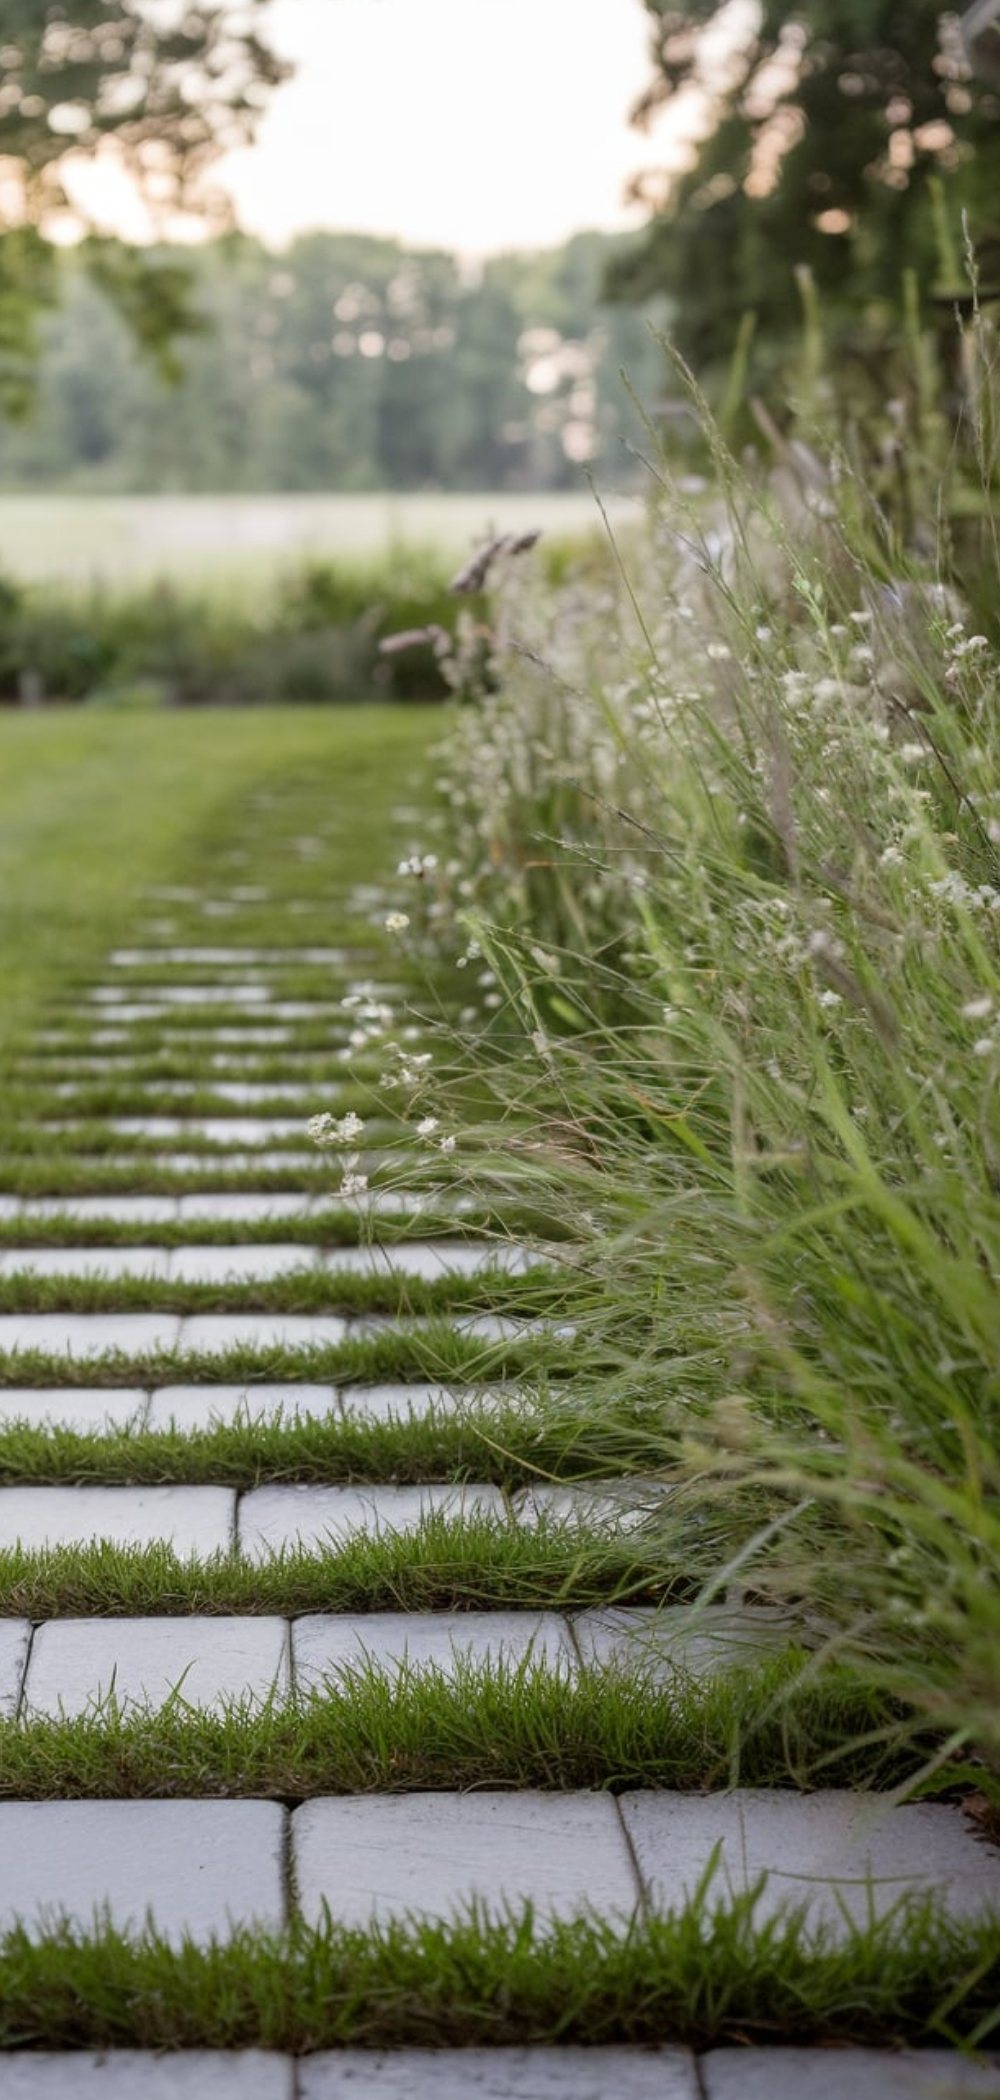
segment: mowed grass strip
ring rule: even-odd
[[[560,1317],[569,1310],[566,1292],[541,1265],[534,1276],[508,1277],[485,1268],[480,1275],[445,1275],[427,1280],[392,1270],[388,1262],[374,1264],[371,1273],[327,1272],[304,1259],[301,1267],[280,1276],[245,1281],[187,1282],[139,1276],[53,1276],[25,1268],[0,1277],[0,1314],[171,1312],[191,1316],[207,1313],[276,1313],[353,1316],[368,1313],[421,1316],[444,1315],[450,1311],[474,1309],[522,1318]]]
[[[112,1347],[86,1356],[28,1347],[0,1354],[0,1386],[140,1386],[148,1388],[179,1383],[317,1382],[330,1384],[393,1382],[494,1382],[568,1369],[571,1359],[543,1330],[521,1340],[487,1342],[434,1317],[424,1325],[401,1328],[390,1325],[377,1334],[352,1336],[340,1342],[295,1344],[239,1342],[219,1349],[157,1349],[130,1351]]]
[[[295,1385],[289,1384],[280,1417],[255,1415],[253,1387],[248,1387],[238,1422],[189,1430],[118,1429],[92,1434],[16,1422],[16,1402],[0,1391],[0,1485],[62,1484],[117,1485],[216,1484],[247,1490],[264,1483],[332,1484],[479,1480],[511,1488],[557,1480],[584,1482],[605,1476],[612,1467],[625,1474],[648,1458],[648,1442],[640,1412],[601,1422],[600,1449],[595,1452],[592,1425],[568,1403],[557,1409],[504,1403],[501,1395],[454,1391],[455,1414],[445,1405],[387,1419],[369,1419],[362,1413],[297,1416]],[[205,1415],[212,1405],[211,1388],[205,1388]]]
[[[408,1533],[363,1533],[326,1550],[291,1548],[250,1563],[235,1553],[185,1559],[163,1544],[134,1548],[101,1541],[83,1546],[31,1550],[16,1547],[0,1550],[0,1617],[11,1618],[191,1616],[232,1614],[296,1616],[306,1612],[483,1610],[693,1601],[701,1588],[697,1551],[680,1539],[675,1559],[664,1555],[662,1542],[588,1537],[578,1526],[552,1523],[537,1533],[482,1516],[457,1519],[432,1513]]]
[[[697,2049],[746,2044],[991,2045],[1000,1988],[1000,1919],[950,1920],[932,1900],[914,1902],[832,1944],[808,1926],[793,1906],[779,1922],[757,1922],[755,1896],[728,1897],[714,1876],[679,1913],[622,1923],[591,1917],[545,1925],[527,1909],[498,1920],[472,1913],[444,1924],[392,1921],[365,1929],[299,1925],[280,1934],[236,1929],[223,1943],[171,1945],[148,1931],[137,1937],[108,1927],[90,1935],[54,1925],[40,1941],[20,1927],[0,1941],[0,2048],[105,2049],[257,2048],[303,2054],[323,2048],[555,2044],[673,2044]]]
[[[0,1724],[0,1798],[29,1800],[151,1798],[267,1798],[293,1803],[323,1795],[503,1788],[558,1791],[652,1787],[697,1793],[732,1785],[807,1789],[815,1784],[887,1789],[909,1778],[940,1745],[899,1736],[899,1714],[835,1668],[802,1686],[802,1656],[762,1659],[758,1666],[696,1679],[680,1670],[669,1684],[607,1668],[555,1671],[530,1657],[516,1664],[476,1661],[458,1649],[449,1670],[404,1664],[388,1669],[367,1661],[343,1668],[321,1688],[256,1702],[234,1700],[213,1711],[188,1704],[182,1679],[163,1705],[120,1705],[112,1692],[81,1717],[37,1717]]]

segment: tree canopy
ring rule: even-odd
[[[259,32],[261,0],[225,0],[221,5],[193,0],[0,0],[0,395],[15,408],[31,390],[36,312],[55,295],[55,267],[47,232],[54,215],[69,209],[65,171],[71,158],[111,155],[127,171],[152,211],[162,217],[190,208],[219,217],[224,207],[205,187],[205,174],[218,154],[250,138],[268,95],[287,70]],[[94,241],[90,252],[98,275],[136,327],[140,341],[168,362],[172,337],[190,321],[183,270],[144,261],[140,250],[124,265],[117,245]]]
[[[643,241],[612,264],[609,288],[625,300],[662,291],[677,296],[676,341],[698,365],[730,353],[743,315],[754,311],[762,328],[779,337],[793,327],[798,313],[794,266],[807,266],[819,288],[843,311],[897,302],[902,271],[910,267],[928,295],[945,297],[963,290],[962,213],[967,212],[983,273],[1000,279],[1000,97],[996,83],[974,77],[956,17],[931,0],[797,0],[758,0],[752,11],[739,0],[644,0],[651,18],[652,80],[634,115],[640,126],[679,100],[701,97],[706,114],[705,135],[679,180],[640,179],[635,189],[654,214]]]

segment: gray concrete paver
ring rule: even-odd
[[[147,1277],[151,1279],[164,1279],[168,1272],[168,1253],[164,1250],[151,1247],[110,1247],[25,1248],[9,1249],[0,1253],[0,1275],[8,1277],[19,1272],[30,1272],[36,1275],[87,1277]]]
[[[37,1427],[58,1428],[84,1434],[101,1434],[144,1425],[149,1395],[142,1388],[4,1387],[0,1389],[0,1430],[17,1420]]]
[[[895,2053],[870,2049],[732,2048],[708,2052],[699,2062],[705,2100],[1000,2100],[1000,2059],[976,2064],[954,2051],[929,2050]]]
[[[46,1313],[42,1314],[7,1314],[0,1317],[0,1353],[34,1351],[67,1356],[79,1361],[97,1358],[109,1352],[166,1352],[176,1347],[182,1322],[177,1314],[96,1313],[92,1314]]]
[[[26,1662],[31,1642],[32,1627],[30,1621],[22,1619],[0,1619],[0,1716],[9,1718],[13,1716],[19,1701]]]
[[[666,1683],[685,1674],[705,1675],[714,1670],[752,1662],[791,1643],[802,1630],[793,1613],[775,1610],[719,1606],[702,1609],[679,1607],[612,1607],[580,1614],[570,1621],[583,1665],[647,1676]]]
[[[119,1708],[132,1704],[161,1706],[176,1694],[181,1707],[217,1708],[228,1703],[259,1704],[272,1694],[287,1697],[289,1679],[288,1624],[277,1616],[183,1617],[159,1618],[70,1618],[47,1622],[36,1631],[24,1692],[26,1713],[79,1715],[112,1699]]]
[[[700,2100],[694,2060],[686,2050],[560,2046],[429,2050],[403,2049],[385,2053],[350,2050],[321,2052],[302,2060],[299,2071],[298,2100],[449,2100]]]
[[[66,1545],[86,1545],[101,1539],[122,1546],[171,1545],[179,1556],[208,1556],[231,1546],[236,1492],[223,1487],[103,1487],[79,1485],[2,1488],[0,1492],[0,1540],[6,1546],[19,1542],[27,1551]]]
[[[227,1194],[206,1191],[183,1194],[174,1200],[178,1222],[218,1219],[235,1222],[307,1215],[314,1198],[300,1192],[237,1191]]]
[[[19,1918],[33,1937],[41,1938],[56,1918],[65,1917],[84,1930],[106,1909],[113,1924],[124,1930],[140,1931],[148,1915],[158,1930],[175,1943],[186,1932],[199,1942],[255,1921],[276,1930],[284,1923],[283,1869],[286,1810],[265,1801],[141,1800],[0,1802],[0,1856],[4,1864],[0,1901],[0,1931],[7,1931]]]
[[[23,2051],[0,2055],[0,2100],[296,2100],[294,2060],[265,2051],[220,2052],[183,2050],[167,2054],[121,2049],[98,2053]]]
[[[196,1314],[183,1320],[177,1345],[182,1355],[196,1352],[219,1353],[238,1346],[286,1350],[337,1345],[343,1341],[349,1326],[344,1319],[329,1315],[308,1316],[277,1313]]]
[[[530,1901],[542,1918],[575,1916],[592,1908],[623,1921],[635,1914],[640,1894],[612,1797],[598,1793],[555,1794],[482,1792],[353,1796],[308,1801],[292,1815],[294,1882],[305,1919],[318,1922],[326,1901],[333,1917],[355,1927],[406,1914],[444,1920],[467,1911],[474,1900],[495,1917]]]
[[[576,1661],[565,1622],[557,1613],[526,1611],[420,1613],[312,1614],[298,1618],[292,1629],[294,1678],[298,1687],[312,1686],[368,1665],[391,1674],[407,1669],[431,1669],[452,1677],[461,1663],[514,1669],[526,1661],[568,1675]]]
[[[64,1216],[77,1222],[100,1218],[128,1224],[173,1222],[178,1216],[178,1201],[176,1197],[140,1195],[118,1195],[110,1193],[80,1197],[23,1199],[22,1216],[26,1220]]]
[[[279,1415],[288,1422],[297,1415],[320,1421],[341,1415],[334,1385],[287,1383],[171,1385],[153,1390],[145,1425],[150,1431],[201,1430],[221,1424],[275,1420]]]
[[[457,1395],[452,1389],[424,1383],[389,1382],[371,1386],[349,1385],[341,1389],[341,1398],[345,1413],[366,1421],[397,1421],[425,1417],[432,1412],[439,1415],[451,1414],[466,1405],[475,1405],[474,1392]]]
[[[238,1514],[238,1534],[241,1551],[252,1558],[298,1546],[310,1547],[339,1544],[362,1533],[374,1534],[410,1532],[431,1515],[459,1521],[486,1516],[502,1522],[507,1511],[500,1489],[483,1485],[450,1486],[433,1484],[426,1486],[271,1486],[253,1490],[241,1497]]]
[[[978,1840],[959,1807],[922,1802],[891,1806],[877,1795],[828,1790],[805,1795],[779,1790],[736,1789],[727,1794],[692,1796],[648,1790],[622,1794],[618,1803],[654,1907],[664,1911],[679,1909],[704,1874],[715,1846],[722,1847],[714,1896],[719,1907],[767,1873],[756,1916],[763,1922],[787,1906],[805,1906],[810,1926],[823,1925],[839,1940],[849,1932],[849,1923],[886,1913],[902,1896],[936,1894],[951,1917],[964,1918],[1000,1910],[1000,1852]]]
[[[304,1269],[315,1269],[318,1261],[317,1249],[311,1244],[270,1242],[241,1245],[193,1245],[174,1249],[170,1254],[168,1272],[170,1280],[193,1283],[268,1279]]]
[[[628,1479],[623,1482],[611,1480],[572,1484],[540,1483],[518,1491],[511,1498],[515,1521],[527,1528],[542,1528],[553,1525],[569,1525],[607,1531],[629,1530],[640,1526],[657,1500],[662,1501],[663,1487],[645,1491],[639,1479]]]
[[[491,1272],[506,1274],[518,1273],[528,1266],[530,1258],[524,1249],[513,1245],[440,1240],[423,1242],[405,1241],[387,1246],[342,1247],[329,1250],[324,1257],[324,1266],[333,1273],[384,1275],[390,1273],[431,1281],[450,1275],[487,1275]]]

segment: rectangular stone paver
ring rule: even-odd
[[[0,1316],[0,1352],[33,1351],[63,1355],[78,1361],[95,1358],[112,1351],[135,1352],[164,1352],[176,1348],[181,1329],[180,1316],[171,1313],[151,1314],[96,1313],[92,1314],[29,1314]]]
[[[334,1273],[358,1273],[382,1275],[393,1272],[431,1282],[447,1275],[473,1275],[494,1271],[508,1274],[521,1271],[530,1264],[522,1247],[442,1240],[422,1242],[403,1242],[389,1246],[343,1247],[329,1250],[325,1256],[325,1266]]]
[[[173,1222],[178,1214],[178,1198],[165,1196],[121,1195],[110,1193],[65,1198],[45,1198],[25,1199],[22,1214],[25,1219],[61,1216],[77,1221],[100,1218],[128,1224]]]
[[[680,1673],[704,1675],[712,1670],[749,1663],[795,1640],[796,1616],[784,1611],[720,1606],[700,1610],[683,1607],[613,1607],[580,1614],[570,1621],[582,1662],[589,1667],[619,1670],[632,1676],[647,1675],[667,1684]]]
[[[18,1419],[36,1427],[56,1427],[84,1434],[99,1434],[136,1427],[143,1422],[148,1404],[147,1392],[141,1388],[0,1387],[0,1431]]]
[[[24,1248],[0,1252],[0,1275],[9,1276],[20,1271],[30,1271],[37,1275],[92,1277],[133,1277],[166,1278],[169,1259],[166,1250],[147,1247],[65,1248]]]
[[[201,1352],[216,1354],[237,1347],[286,1350],[337,1345],[343,1341],[347,1332],[347,1321],[332,1315],[307,1316],[276,1313],[197,1315],[185,1319],[180,1329],[179,1348],[182,1354]]]
[[[235,1191],[231,1193],[197,1192],[182,1195],[173,1201],[178,1221],[221,1219],[234,1222],[303,1215],[307,1213],[314,1199],[309,1195],[297,1192]]]
[[[476,1393],[456,1395],[451,1389],[424,1383],[390,1382],[371,1386],[350,1385],[342,1388],[341,1397],[345,1413],[367,1421],[396,1421],[425,1417],[432,1412],[439,1415],[454,1413],[457,1408],[476,1405]]]
[[[575,1484],[541,1483],[518,1491],[511,1499],[516,1522],[528,1528],[569,1525],[608,1532],[634,1529],[643,1522],[650,1505],[650,1496],[643,1494],[642,1484],[635,1480],[605,1481]],[[657,1498],[663,1500],[661,1488]]]
[[[285,1917],[283,1870],[286,1810],[264,1801],[86,1801],[0,1803],[0,1857],[4,1861],[0,1894],[0,1933],[21,1919],[34,1937],[42,1937],[48,1922],[65,1915],[77,1928],[90,1929],[106,1905],[114,1926],[140,1932],[148,1913],[157,1929],[174,1942],[187,1932],[199,1942],[252,1921],[279,1930]]]
[[[206,1558],[217,1551],[228,1550],[232,1542],[235,1492],[221,1487],[150,1487],[41,1486],[0,1488],[0,1541],[5,1547],[19,1542],[26,1550],[88,1544],[98,1539],[121,1545],[170,1544],[179,1556],[197,1555]]]
[[[30,1621],[20,1619],[0,1619],[0,1716],[8,1718],[13,1716],[20,1696],[25,1665],[30,1647],[32,1630]]]
[[[372,1535],[411,1532],[432,1515],[460,1521],[487,1516],[502,1522],[507,1512],[501,1491],[491,1486],[382,1486],[362,1487],[263,1487],[242,1496],[237,1520],[240,1550],[254,1558],[287,1548],[337,1545],[364,1532]]]
[[[653,1907],[666,1912],[680,1908],[706,1871],[714,1847],[722,1847],[714,1894],[720,1908],[766,1873],[768,1878],[755,1916],[762,1922],[788,1906],[806,1906],[810,1925],[824,1924],[840,1939],[849,1931],[844,1913],[860,1923],[887,1912],[902,1896],[936,1894],[953,1918],[1000,1911],[1000,1852],[977,1839],[959,1808],[930,1802],[888,1806],[879,1796],[827,1790],[808,1795],[740,1788],[730,1793],[695,1797],[651,1790],[622,1794],[619,1804]]]
[[[694,2060],[687,2050],[558,2046],[429,2050],[401,2049],[383,2053],[349,2050],[321,2052],[301,2060],[297,2100],[700,2100]]]
[[[309,1157],[302,1118],[276,1117],[265,1118],[160,1116],[111,1116],[107,1127],[121,1135],[160,1139],[172,1137],[185,1139],[198,1138],[221,1146],[238,1147],[269,1146],[282,1139],[301,1138],[304,1156]]]
[[[112,1697],[119,1707],[133,1702],[161,1707],[175,1691],[183,1705],[205,1708],[232,1702],[262,1702],[274,1691],[285,1697],[288,1689],[288,1626],[280,1617],[189,1617],[124,1619],[94,1618],[61,1619],[42,1625],[36,1633],[24,1693],[26,1709],[34,1713],[81,1714]]]
[[[269,2052],[178,2051],[163,2055],[139,2050],[112,2050],[100,2053],[24,2051],[0,2055],[0,2100],[296,2100],[294,2060]]]
[[[174,1249],[168,1258],[170,1280],[194,1283],[233,1280],[264,1280],[299,1270],[315,1269],[319,1258],[317,1248],[307,1243],[252,1243],[247,1245],[191,1246]]]
[[[699,2062],[704,2100],[967,2100],[1000,2100],[1000,2062],[975,2063],[953,2051],[938,2050],[893,2052],[867,2049],[759,2048],[709,2051]]]
[[[530,1902],[542,1917],[569,1917],[593,1909],[621,1920],[633,1915],[641,1897],[614,1803],[609,1795],[480,1792],[349,1797],[309,1801],[292,1814],[294,1882],[306,1920],[319,1922],[326,1902],[334,1919],[353,1926],[409,1915],[444,1920],[466,1911],[474,1899],[496,1917]]]
[[[568,1674],[574,1659],[565,1621],[554,1613],[526,1611],[427,1613],[316,1614],[300,1617],[293,1626],[294,1673],[297,1686],[314,1685],[345,1670],[356,1670],[367,1665],[391,1673],[406,1667],[430,1669],[453,1676],[460,1661],[511,1669],[526,1661]]]
[[[173,1385],[154,1390],[144,1426],[151,1431],[180,1430],[188,1432],[241,1421],[273,1420],[280,1416],[287,1421],[297,1415],[320,1420],[341,1415],[335,1387],[331,1385],[282,1383],[272,1384]]]

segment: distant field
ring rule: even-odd
[[[279,496],[173,496],[100,497],[0,495],[0,573],[25,580],[124,585],[161,578],[214,586],[264,582],[268,576],[306,555],[333,555],[365,561],[382,555],[394,545],[435,546],[458,558],[491,531],[519,531],[537,527],[554,534],[574,534],[602,523],[595,500],[586,491],[578,494]],[[618,521],[637,512],[636,499],[608,498],[608,510]]]

